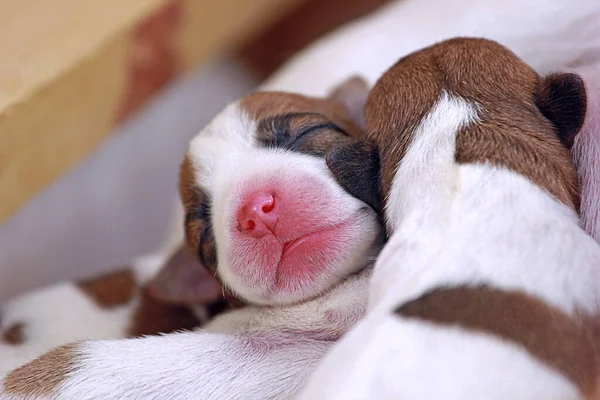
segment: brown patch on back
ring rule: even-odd
[[[181,330],[190,330],[200,326],[200,321],[189,307],[169,304],[156,300],[149,295],[147,288],[141,290],[140,301],[133,315],[132,323],[127,332],[127,337],[136,337],[146,335],[152,335],[160,333],[168,333]]]
[[[597,353],[598,348],[594,338],[594,327],[584,321],[575,319],[535,297],[519,292],[509,292],[485,286],[477,287],[462,286],[436,289],[397,308],[394,312],[406,318],[414,318],[444,325],[456,325],[466,329],[487,333],[522,346],[534,357],[553,368],[568,378],[586,395],[594,392],[599,371]]]
[[[136,282],[133,272],[129,269],[118,271],[104,275],[98,278],[82,281],[77,284],[80,289],[96,303],[99,307],[106,308],[111,308],[126,304],[130,302],[135,294]]]
[[[547,190],[564,203],[577,209],[579,204],[577,174],[570,160],[569,152],[561,144],[554,128],[536,107],[535,100],[541,79],[536,72],[507,49],[495,42],[479,39],[452,39],[412,54],[402,59],[384,74],[372,90],[366,109],[368,134],[380,147],[382,166],[382,188],[385,199],[390,188],[397,166],[412,142],[414,129],[431,109],[444,90],[454,96],[458,96],[477,105],[479,121],[472,123],[457,133],[455,158],[458,163],[487,163],[508,168],[528,178],[537,185]]]
[[[14,395],[28,398],[37,397],[50,397],[55,395],[57,390],[67,377],[76,367],[77,344],[69,344],[56,348],[49,352],[25,365],[16,369],[6,376],[3,383],[4,389],[8,395]]]
[[[16,323],[12,325],[2,333],[2,338],[4,342],[13,345],[18,345],[24,343],[25,340],[24,329],[25,326],[24,323]]]

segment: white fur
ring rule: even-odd
[[[24,294],[0,306],[0,332],[5,331],[15,324],[20,323],[24,326],[24,343],[16,345],[4,343],[0,340],[0,377],[57,346],[76,341],[98,339],[124,338],[132,320],[132,314],[137,303],[135,299],[128,304],[109,309],[100,308],[73,282],[64,282],[50,287]],[[135,275],[137,288],[144,285],[158,270],[165,263],[166,255],[158,254],[137,258],[132,264],[132,271]]]
[[[371,283],[368,316],[337,344],[317,370],[302,397],[306,399],[436,398],[453,399],[509,398],[514,399],[579,399],[576,387],[557,372],[533,359],[525,350],[494,337],[402,318],[391,314],[393,309],[439,286],[488,284],[502,289],[517,290],[537,296],[570,315],[579,310],[591,315],[598,310],[600,291],[600,246],[581,229],[575,212],[525,178],[509,170],[484,164],[459,165],[454,162],[455,135],[461,125],[475,122],[476,107],[444,94],[415,131],[414,141],[397,169],[386,209],[391,237],[378,258]]]
[[[388,313],[371,313],[338,342],[313,375],[306,389],[298,398],[307,400],[322,399],[362,400],[367,399],[400,399],[423,400],[438,399],[533,400],[561,400],[578,399],[577,390],[570,382],[532,357],[524,350],[510,343],[501,342],[495,337],[451,327],[442,328],[413,320],[402,320]]]
[[[131,305],[124,306],[109,310],[101,310],[72,283],[64,283],[17,298],[3,306],[0,330],[4,330],[16,323],[24,323],[24,334],[27,339],[23,345],[13,345],[0,343],[0,376],[4,375],[11,370],[35,358],[56,346],[78,340],[122,337],[130,316]]]
[[[468,103],[460,98],[453,97],[444,92],[439,100],[431,111],[416,129],[414,134],[415,139],[403,160],[402,166],[397,170],[388,198],[399,200],[385,204],[385,217],[388,229],[393,232],[398,225],[402,223],[408,209],[419,203],[426,212],[421,212],[419,216],[423,221],[416,221],[420,224],[428,222],[448,208],[452,193],[458,190],[456,170],[447,166],[454,164],[454,151],[456,132],[463,126],[468,125],[477,118],[476,106]],[[407,192],[406,187],[408,183],[411,190]]]
[[[266,343],[263,349],[252,349],[254,338],[217,334],[182,333],[161,337],[151,337],[128,341],[87,342],[80,350],[83,360],[80,364],[81,370],[68,379],[61,387],[61,397],[73,399],[183,399],[207,399],[256,400],[280,398],[289,399],[296,392],[316,363],[329,346],[329,343],[297,338],[294,345],[270,348]],[[261,371],[261,379],[257,379],[256,371]]]
[[[297,306],[270,308],[258,307],[238,310],[222,315],[209,324],[204,330],[138,339],[83,342],[76,349],[75,368],[60,386],[58,397],[72,399],[117,399],[132,398],[155,399],[229,399],[236,400],[289,399],[300,390],[314,367],[337,337],[348,329],[365,311],[370,270],[368,269],[343,282],[324,296]],[[9,398],[0,388],[0,399]]]
[[[331,87],[354,73],[364,74],[372,83],[400,57],[412,51],[437,41],[461,34],[481,35],[501,42],[542,72],[561,67],[599,47],[600,26],[597,22],[600,2],[593,0],[566,1],[514,0],[499,2],[495,0],[401,0],[390,4],[379,11],[335,31],[296,56],[264,85],[263,89],[286,90],[311,95],[325,95]],[[104,377],[113,369],[119,372],[111,376],[108,382],[89,376],[91,380],[78,386],[71,384],[70,390],[88,395],[99,388],[112,389],[117,375],[121,389],[138,381],[138,371],[149,373],[148,364],[161,365],[160,357],[149,361],[141,371],[135,363],[136,356],[146,360],[162,346],[161,339],[144,339],[133,342],[109,342],[104,351],[114,353],[113,364],[105,364]],[[196,393],[197,387],[211,381],[195,374],[189,364],[182,363],[186,368],[178,370],[176,364],[172,364],[164,371],[157,367],[152,373],[160,380],[146,381],[145,394],[150,398],[155,393],[156,398],[171,398],[178,394]],[[402,350],[402,356],[394,350],[394,346],[386,347],[386,342],[397,338],[391,334],[399,322],[384,311],[386,321],[381,322],[381,335],[390,334],[387,339],[383,338],[379,348],[374,336],[368,337],[368,328],[376,325],[367,323],[356,329],[339,347],[353,349],[372,348],[362,353],[363,358],[372,353],[375,360],[379,355],[374,348],[399,360],[413,351],[408,347]],[[333,367],[341,370],[338,378],[350,377],[343,372],[356,372],[352,380],[339,382],[324,368],[322,378],[331,380],[329,398],[363,398],[364,381],[359,378],[366,371],[352,363],[352,356],[335,364],[338,355],[345,353],[338,350],[332,355]],[[191,336],[170,336],[168,359],[176,363],[179,359],[174,353],[189,361],[188,354],[197,354],[203,350]],[[287,370],[279,364],[272,366],[267,364],[253,371],[256,384],[263,383],[261,377]],[[381,359],[372,370],[388,383],[396,381],[400,377],[384,375],[389,369],[386,360]],[[220,384],[213,393],[233,387],[227,377],[235,377],[236,369],[225,371],[217,377]],[[154,391],[154,386],[169,377],[171,372],[181,386]],[[174,223],[171,237],[174,243],[181,236],[181,223]],[[425,351],[435,353],[438,349],[432,341],[424,341]],[[522,386],[529,386],[534,379],[523,372]],[[133,344],[134,356],[118,358]],[[570,391],[555,379],[557,393]],[[176,344],[179,338],[189,343],[189,349]],[[534,362],[524,357],[520,365]],[[313,398],[321,398],[325,392],[317,392]],[[216,367],[220,364],[211,357],[210,362]],[[96,346],[91,346],[89,350],[99,353]],[[180,209],[178,204],[176,214],[181,217]],[[313,387],[326,388],[322,383]],[[429,381],[421,387],[432,386]],[[432,368],[443,364],[433,363]]]

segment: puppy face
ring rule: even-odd
[[[356,140],[361,134],[362,103],[352,97],[353,89],[341,87],[330,99],[316,99],[282,93],[256,93],[230,105],[192,140],[181,169],[180,192],[186,213],[186,235],[189,243],[204,265],[214,271],[229,290],[248,301],[261,304],[286,304],[314,297],[368,264],[380,249],[381,229],[377,214],[369,205],[347,193],[334,179],[325,162],[325,156],[331,149]],[[357,81],[348,81],[349,85],[357,86]],[[349,101],[340,101],[345,96]]]

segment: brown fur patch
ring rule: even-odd
[[[67,377],[76,367],[77,344],[69,344],[57,348],[32,361],[25,365],[16,369],[7,375],[3,382],[6,393],[10,395],[20,396],[28,398],[35,397],[47,397],[54,396],[57,390]]]
[[[195,172],[195,168],[188,153],[185,157],[180,170],[179,189],[181,198],[185,211],[185,232],[188,243],[198,257],[203,265],[211,271],[216,271],[217,256],[216,253],[216,246],[210,218],[211,199],[205,191],[196,183]]]
[[[4,342],[13,345],[17,345],[21,344],[25,342],[24,327],[25,327],[24,323],[15,323],[3,332],[2,337]]]
[[[130,302],[135,294],[136,282],[133,273],[129,268],[123,270],[107,274],[97,278],[81,281],[77,284],[80,289],[96,303],[99,307],[106,308],[111,308],[126,304]]]
[[[140,301],[133,315],[132,323],[128,330],[127,337],[136,337],[146,335],[152,335],[160,333],[168,333],[180,330],[190,330],[199,326],[201,322],[189,307],[168,304],[154,299],[149,295],[145,287],[141,292],[140,297]]]
[[[519,292],[509,292],[485,286],[477,287],[462,286],[436,289],[397,308],[395,312],[403,317],[420,319],[443,325],[453,325],[494,335],[522,346],[532,355],[561,373],[577,385],[583,393],[589,394],[594,392],[598,373],[597,345],[594,338],[594,328],[588,323],[575,319],[535,297]]]
[[[555,127],[541,114],[535,103],[538,89],[541,79],[534,70],[503,46],[491,41],[476,39],[456,39],[446,41],[410,55],[402,59],[383,75],[371,92],[366,109],[368,136],[378,144],[381,153],[383,194],[386,199],[398,165],[413,140],[414,130],[433,106],[443,91],[465,99],[477,105],[479,121],[472,123],[457,134],[455,159],[459,163],[489,163],[510,169],[528,178],[537,185],[547,190],[564,203],[578,210],[579,198],[576,171],[570,161],[569,151],[560,143]]]

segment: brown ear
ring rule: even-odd
[[[357,76],[352,76],[335,87],[329,94],[329,98],[339,101],[345,105],[353,121],[357,123],[361,128],[365,129],[365,107],[369,91],[369,85],[364,78]]]
[[[216,278],[193,255],[186,246],[182,246],[171,256],[156,276],[152,279],[148,285],[148,294],[152,297],[165,303],[180,304],[208,304],[223,299],[223,292],[222,287]]]
[[[378,214],[382,215],[383,211],[380,184],[380,163],[379,154],[374,144],[364,141],[353,140],[346,144],[336,147],[329,151],[326,157],[326,163],[329,169],[340,186],[353,196],[361,200],[374,209]]]
[[[543,78],[540,83],[536,97],[536,104],[538,108],[547,119],[555,126],[560,141],[569,149],[573,146],[574,140],[581,129],[583,125],[586,113],[587,101],[586,91],[584,83],[579,75],[571,73],[555,73]]]

